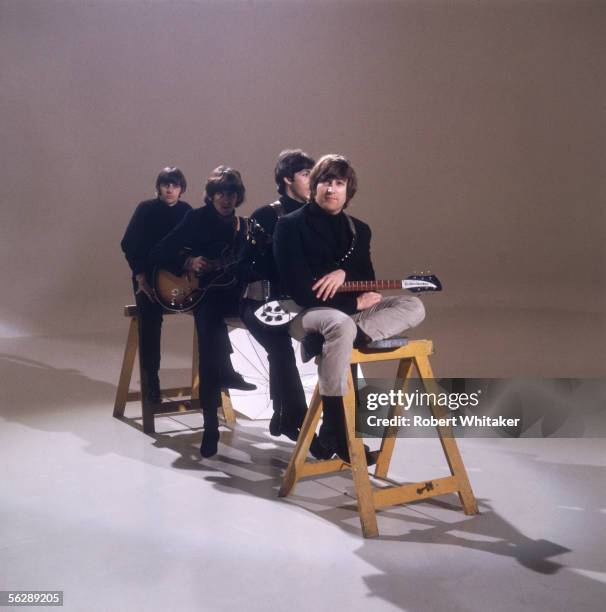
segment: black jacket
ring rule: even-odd
[[[315,281],[326,274],[340,268],[346,272],[346,281],[363,280],[374,280],[375,276],[370,256],[371,231],[368,225],[350,216],[356,229],[355,244],[352,252],[344,261],[340,261],[352,244],[351,232],[344,211],[336,215],[329,215],[315,203],[310,203],[278,221],[274,235],[274,255],[284,289],[299,305],[307,308],[317,306],[330,306],[349,314],[356,313],[357,293],[338,293],[331,299],[324,301],[318,300],[311,288]]]
[[[207,204],[200,208],[189,211],[180,223],[154,247],[150,255],[150,261],[155,265],[159,265],[177,273],[181,271],[187,257],[203,256],[209,259],[216,259],[224,255],[233,255],[240,256],[246,248],[246,221],[242,218],[232,215],[228,218],[222,217],[211,204]],[[236,232],[236,220],[239,220],[239,228]]]
[[[187,202],[179,201],[171,207],[157,198],[152,200],[143,201],[137,207],[128,225],[121,243],[121,247],[132,271],[133,277],[140,273],[145,272],[148,277],[148,281],[151,281],[151,272],[153,267],[149,261],[149,255],[154,245],[173,229],[192,208]]]
[[[278,212],[275,206],[268,204],[259,208],[251,215],[251,219],[260,225],[263,229],[268,239],[260,239],[255,247],[251,249],[251,264],[248,276],[248,281],[265,280],[271,281],[272,295],[277,296],[281,293],[279,282],[279,276],[273,254],[272,239],[278,219]],[[283,209],[283,214],[288,215],[305,205],[283,194],[279,199]]]

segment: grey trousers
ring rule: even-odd
[[[319,361],[318,371],[320,394],[327,396],[344,396],[347,392],[347,376],[350,364],[350,356],[357,333],[357,326],[374,341],[395,336],[420,324],[425,317],[425,309],[420,299],[413,296],[403,295],[385,297],[377,304],[370,308],[350,316],[336,309],[327,307],[316,307],[302,311],[291,321],[289,331],[294,338],[300,340],[309,333],[321,333],[325,339]]]

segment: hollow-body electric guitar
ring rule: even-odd
[[[217,258],[205,257],[206,265],[204,269],[199,272],[190,271],[178,273],[162,267],[157,267],[154,271],[154,294],[157,302],[166,309],[173,312],[187,312],[193,310],[209,291],[233,288],[238,283],[237,270],[238,265],[251,256],[242,245],[239,255],[233,251],[233,245],[226,244],[213,246],[213,252],[218,254]],[[245,226],[245,236],[246,248],[253,247],[258,244],[268,244],[270,239],[264,229],[254,219],[241,219]],[[241,218],[237,218],[235,230],[239,231]]]
[[[435,275],[411,275],[402,280],[356,281],[346,282],[337,289],[337,293],[391,290],[407,290],[415,293],[426,292],[436,292],[442,290],[442,284]],[[288,325],[293,318],[304,309],[289,298],[285,298],[262,303],[253,313],[259,322],[268,327],[277,327]]]
[[[161,267],[157,267],[154,272],[154,294],[157,301],[166,309],[173,312],[187,312],[195,308],[208,292],[215,289],[228,289],[236,285],[237,281],[235,269],[240,260],[232,254],[228,246],[225,246],[220,257],[215,259],[206,259],[206,268],[199,272],[188,271],[179,275]]]

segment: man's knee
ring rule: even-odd
[[[322,335],[324,335],[325,341],[334,341],[351,342],[352,346],[357,334],[357,327],[355,322],[347,315],[339,311],[335,311],[335,315],[323,326]]]
[[[398,317],[406,324],[406,328],[410,328],[418,326],[424,319],[426,315],[425,308],[422,301],[418,297],[407,295],[401,295],[387,298],[390,302],[389,307],[397,309]]]
[[[409,303],[408,309],[410,313],[411,321],[411,326],[416,326],[420,324],[425,318],[426,314],[425,308],[423,302],[419,298],[415,297],[409,297],[410,305]]]
[[[350,316],[334,308],[312,308],[304,312],[291,321],[290,332],[295,339],[301,340],[309,334],[318,333],[323,336],[326,341],[335,341],[339,339],[354,340],[357,332],[356,325]]]

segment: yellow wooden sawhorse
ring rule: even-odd
[[[191,386],[168,388],[160,390],[166,397],[178,397],[176,400],[164,401],[160,404],[154,404],[146,400],[147,394],[142,391],[131,391],[130,387],[135,358],[137,354],[139,345],[139,336],[138,313],[136,305],[126,305],[124,309],[124,316],[129,317],[130,321],[118,385],[115,398],[113,416],[121,419],[124,415],[126,402],[141,400],[142,408],[143,429],[145,433],[155,433],[154,417],[158,415],[199,410],[199,386],[198,363],[199,358],[198,349],[197,334],[194,325],[194,331],[192,361],[192,379]],[[236,420],[230,396],[227,389],[222,389],[221,394],[223,417],[226,423],[231,426],[235,424]],[[165,310],[164,315],[179,314]],[[143,377],[141,377],[142,384],[144,384]],[[185,402],[188,396],[189,402]]]
[[[322,412],[322,404],[317,385],[295,449],[283,478],[279,496],[286,496],[293,492],[299,478],[336,472],[351,468],[363,535],[367,537],[378,536],[376,511],[383,507],[411,502],[449,493],[457,493],[466,514],[470,515],[478,513],[477,503],[455,439],[449,427],[437,427],[438,434],[451,474],[450,476],[414,483],[400,484],[378,488],[372,487],[362,439],[355,436],[355,393],[351,371],[349,377],[348,393],[344,398],[345,416],[350,465],[339,459],[320,461],[306,460],[307,454]],[[353,349],[351,359],[352,364],[398,360],[397,380],[403,380],[403,390],[405,391],[414,365],[427,393],[439,393],[428,358],[433,352],[433,343],[429,340],[416,340],[396,349],[364,351]],[[387,427],[383,436],[373,477],[390,482],[387,477],[396,439],[397,427]],[[435,405],[430,405],[430,413],[437,418],[447,416],[448,409]],[[402,407],[390,406],[389,418],[402,415]]]

